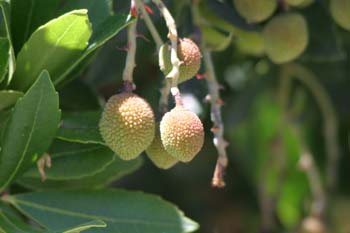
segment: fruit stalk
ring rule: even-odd
[[[172,79],[171,92],[175,100],[176,104],[177,105],[181,106],[182,104],[181,95],[180,97],[180,92],[177,86],[180,72],[180,67],[181,63],[177,55],[178,33],[177,34],[176,24],[174,19],[171,14],[167,8],[161,0],[152,0],[159,9],[163,16],[166,22],[169,31],[168,34],[168,39],[170,40],[171,44],[171,57],[172,69],[169,73],[166,78],[168,78]]]
[[[132,87],[133,85],[133,72],[136,65],[135,63],[136,49],[137,48],[136,41],[136,32],[137,18],[135,21],[128,26],[128,39],[127,50],[127,54],[124,71],[123,72],[123,80],[125,85],[131,84]],[[133,89],[129,90],[132,91],[132,90]]]
[[[135,2],[137,10],[141,15],[144,21],[146,26],[150,32],[156,44],[157,49],[157,53],[158,53],[160,48],[163,44],[164,43],[161,38],[157,30],[152,21],[150,16],[146,10],[145,10],[143,1],[141,0],[135,0]],[[168,111],[168,102],[170,91],[171,85],[169,81],[165,79],[164,84],[160,91],[161,96],[159,102],[159,110],[161,114],[163,114]]]
[[[141,0],[135,0],[135,2],[137,10],[141,15],[146,25],[146,26],[150,32],[156,44],[157,48],[157,53],[163,43],[163,42],[159,34],[150,17],[147,11],[145,10],[143,1]]]
[[[210,100],[211,104],[211,117],[213,124],[211,131],[213,132],[214,136],[213,142],[218,152],[218,157],[212,181],[212,186],[217,187],[225,187],[224,176],[225,170],[227,166],[228,162],[226,148],[228,145],[227,141],[223,138],[224,131],[224,127],[222,119],[221,111],[222,101],[219,92],[220,88],[216,78],[214,67],[211,55],[211,53],[202,47],[203,56],[206,70],[206,79],[209,91]]]

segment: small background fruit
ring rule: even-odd
[[[308,30],[306,21],[303,16],[297,13],[285,13],[275,17],[270,21],[267,24],[263,30],[263,34],[264,44],[265,50],[269,58],[275,63],[279,64],[288,62],[293,60],[300,56],[302,52],[306,49],[308,42]]]
[[[233,33],[232,32],[228,33],[223,32],[216,29],[210,26],[201,26],[202,40],[204,40],[205,46],[209,51],[221,51],[227,48],[231,43],[233,37]]]
[[[238,13],[244,18],[245,18],[248,23],[256,23],[261,22],[265,20],[271,16],[276,9],[277,5],[277,1],[275,0],[233,0],[233,2]]]
[[[106,105],[99,124],[100,132],[107,145],[118,155],[125,160],[130,160],[135,158],[150,145],[154,137],[155,129],[155,124],[153,111],[149,105],[144,99],[133,93],[122,93],[111,97],[108,101]]]
[[[350,0],[331,0],[330,3],[330,11],[333,18],[338,25],[347,30],[350,30]]]
[[[241,30],[237,28],[236,30],[235,28],[235,38],[234,43],[239,50],[244,53],[247,54],[255,56],[260,56],[264,54],[264,43],[262,35],[262,33],[258,31],[247,31]]]

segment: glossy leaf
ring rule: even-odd
[[[8,215],[0,210],[0,232],[5,232],[5,233],[9,232],[16,233],[34,233],[43,232],[27,224],[21,219],[12,215]]]
[[[10,82],[13,76],[14,70],[15,72],[16,60],[13,48],[12,47],[12,43],[10,27],[10,10],[9,3],[4,0],[0,0],[0,6],[4,23],[5,30],[6,32],[6,36],[9,42],[9,48],[8,55],[9,53],[8,70],[8,76],[6,81],[6,85]]]
[[[18,180],[19,184],[30,189],[39,190],[62,190],[85,189],[96,189],[101,188],[116,180],[117,180],[133,172],[139,168],[142,163],[142,159],[140,158],[130,161],[126,161],[122,160],[117,156],[115,156],[113,162],[107,166],[104,170],[92,176],[88,176],[80,179],[61,181],[55,180],[47,180],[43,182],[38,178],[31,178],[25,176]]]
[[[67,233],[77,233],[88,230],[92,228],[103,228],[107,227],[107,225],[104,221],[98,220],[93,220],[86,223],[81,224],[75,227],[68,229],[66,229],[55,233],[62,233],[60,232]]]
[[[103,232],[113,232],[136,233],[140,232],[147,233],[155,233],[159,232],[176,233],[192,232],[198,228],[197,224],[183,215],[183,213],[175,206],[167,202],[156,196],[139,192],[118,190],[112,190],[63,192],[63,191],[20,194],[19,195],[7,197],[6,200],[12,204],[19,210],[37,221],[43,227],[57,230],[84,222],[94,220],[101,220],[107,223],[107,228],[103,229],[94,229],[94,233]]]
[[[87,45],[92,32],[91,26],[88,19],[87,11],[83,9],[84,10],[75,10],[55,19],[40,27],[34,32],[18,54],[17,61],[17,66],[11,86],[14,89],[23,90],[27,90],[36,79],[41,71],[41,70],[46,69],[48,70],[53,81],[57,80],[66,70],[68,67],[81,57],[83,51]]]
[[[48,72],[44,71],[35,83],[23,97],[16,103],[11,117],[6,125],[2,142],[0,154],[0,190],[3,190],[17,175],[30,167],[34,163],[36,158],[44,153],[49,147],[57,129],[60,118],[60,112],[58,108],[58,96],[52,84]]]
[[[73,143],[65,142],[60,140],[56,140],[52,145],[49,151],[51,158],[52,162],[52,166],[46,170],[46,176],[48,180],[66,180],[77,179],[89,176],[92,176],[101,172],[110,164],[114,161],[114,154],[111,150],[104,146],[96,144],[87,144]],[[40,178],[40,175],[36,166],[34,166],[23,175],[29,177],[36,178]]]
[[[25,1],[21,0],[11,0],[11,30],[13,38],[13,46],[16,54],[18,53],[24,44],[28,39],[33,32],[40,26],[44,24],[54,17],[54,13],[58,6],[60,0],[29,0]],[[79,7],[75,9],[80,9]]]
[[[53,81],[55,85],[63,82],[66,77],[85,59],[92,53],[95,51],[124,28],[132,21],[128,21],[126,15],[120,15],[116,14],[118,15],[113,15],[109,17],[97,27],[92,36],[89,42],[89,45],[82,55],[73,63],[66,67],[65,72],[61,74],[58,78]]]
[[[2,38],[1,36],[0,41],[0,83],[3,81],[7,72],[9,59],[9,52],[10,46],[9,42],[7,38]]]
[[[64,4],[61,10],[60,9],[61,14],[71,11],[75,9],[87,9],[90,21],[92,23],[93,31],[95,31],[98,26],[107,18],[112,14],[112,1],[110,0],[67,0]]]
[[[4,91],[0,91],[0,110],[2,110],[8,108],[12,106],[16,103],[19,98],[23,96],[23,93],[18,91],[8,90],[2,90]]]
[[[85,143],[94,143],[105,144],[100,134],[98,125],[101,115],[101,110],[96,112],[64,112],[62,118],[62,122],[58,131],[56,137],[60,139],[72,142]]]

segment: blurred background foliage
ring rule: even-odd
[[[206,128],[206,142],[200,154],[189,164],[179,164],[169,170],[158,170],[147,158],[137,171],[113,183],[114,186],[158,194],[177,205],[190,217],[200,223],[202,233],[264,232],[299,232],[310,213],[315,196],[310,178],[300,166],[300,158],[306,150],[313,157],[326,197],[326,209],[324,218],[330,232],[350,233],[350,187],[348,181],[350,177],[349,139],[350,119],[350,32],[343,29],[336,24],[330,14],[328,1],[316,0],[305,8],[290,8],[306,17],[309,31],[309,43],[307,49],[293,64],[275,65],[265,55],[258,35],[265,23],[249,25],[237,13],[231,1],[202,0],[199,4],[199,12],[211,23],[203,33],[216,36],[208,43],[213,51],[216,74],[222,86],[221,96],[225,103],[222,109],[225,128],[225,136],[228,142],[229,165],[226,172],[226,187],[222,189],[213,189],[210,184],[217,157],[217,153],[212,141],[210,109],[205,99],[207,88],[204,80],[193,79],[180,85],[183,95],[187,96],[185,103],[199,114]],[[59,86],[60,106],[63,111],[85,111],[100,110],[108,97],[116,93],[121,85],[125,58],[126,34],[124,30],[95,53],[91,54],[70,76],[70,81]],[[158,67],[156,47],[143,22],[139,21],[138,30],[139,34],[136,67],[134,78],[137,93],[147,99],[155,111],[158,107],[159,91],[163,77]],[[195,37],[197,28],[193,23],[190,0],[165,1],[173,14],[181,37]],[[35,14],[40,20],[30,30],[29,35],[38,25],[66,11],[57,12],[49,9]],[[157,10],[150,2],[146,1],[154,11],[152,18],[165,41],[167,30]],[[335,153],[339,150],[339,160],[335,159],[336,182],[329,182],[330,153]],[[113,0],[114,12],[127,14],[129,10],[129,1]],[[95,8],[89,14],[97,25],[101,15],[108,14],[109,9]],[[331,109],[322,109],[319,102],[324,94],[331,102]],[[296,78],[285,84],[280,81],[285,75]],[[30,184],[30,172],[19,184]],[[25,40],[13,43],[16,52]],[[77,1],[70,9],[78,8],[81,1]],[[305,80],[315,83],[312,90]],[[282,85],[289,85],[287,95]],[[76,187],[77,183],[71,182],[64,184]],[[335,117],[329,115],[334,109]]]

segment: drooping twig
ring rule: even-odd
[[[171,56],[172,70],[167,74],[166,78],[168,78],[172,80],[171,85],[171,90],[170,88],[171,93],[175,100],[177,106],[178,105],[183,105],[181,97],[180,92],[177,85],[179,76],[181,62],[178,57],[177,54],[178,35],[175,21],[171,14],[167,8],[161,0],[152,0],[156,5],[159,9],[163,16],[166,22],[166,24],[168,28],[168,39],[170,40],[171,44]]]
[[[338,143],[338,124],[335,110],[329,97],[326,91],[322,85],[318,81],[316,76],[311,72],[300,65],[294,64],[289,64],[282,67],[282,76],[287,76],[298,79],[302,83],[308,88],[314,97],[322,114],[323,120],[323,132],[325,140],[325,145],[327,157],[327,179],[326,186],[328,190],[332,191],[335,189],[337,180],[338,165],[340,154]]]
[[[215,74],[215,71],[211,55],[212,54],[203,47],[202,46],[202,50],[206,71],[206,79],[210,98],[211,106],[211,117],[213,124],[212,131],[214,135],[213,141],[216,148],[218,152],[218,157],[214,173],[212,180],[212,185],[215,187],[225,187],[224,176],[225,170],[227,166],[228,162],[226,148],[228,145],[227,141],[223,138],[224,132],[224,125],[222,120],[221,109],[223,102],[220,97],[220,92],[219,94],[220,87]]]

